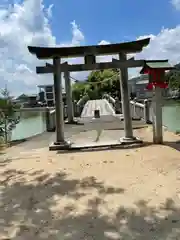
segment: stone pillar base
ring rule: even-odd
[[[54,142],[49,146],[49,150],[52,151],[62,150],[66,150],[70,149],[71,145],[71,142],[69,141],[64,141],[62,142]]]
[[[78,119],[75,119],[70,122],[68,121],[69,120],[65,121],[65,125],[66,124],[69,125],[67,124],[72,125],[83,125],[85,124]]]
[[[77,124],[78,121],[74,119],[70,120],[66,120],[65,123],[66,124]]]
[[[123,144],[136,144],[143,143],[143,141],[138,138],[134,137],[128,137],[130,138],[126,137],[122,137],[121,139],[120,137],[120,142]]]

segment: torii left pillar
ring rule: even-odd
[[[62,88],[61,69],[60,58],[55,58],[53,59],[54,73],[54,88],[55,98],[56,122],[56,139],[54,143],[48,148],[51,150],[56,150],[67,149],[69,146],[71,144],[65,141],[64,130],[64,114],[63,107],[64,109],[63,103]]]
[[[74,123],[74,112],[72,98],[72,91],[71,86],[70,73],[68,69],[68,63],[65,63],[66,67],[65,71],[64,72],[65,85],[66,95],[67,110],[68,122],[69,123]]]
[[[138,143],[142,142],[137,138],[133,136],[132,119],[130,109],[130,102],[128,84],[128,71],[127,67],[125,68],[121,68],[120,71],[120,80],[121,96],[122,106],[124,121],[124,130],[125,136],[120,139],[121,142],[124,143]],[[127,61],[127,57],[126,54],[122,53],[119,53],[119,59],[123,61]]]

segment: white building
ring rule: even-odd
[[[149,81],[149,78],[147,74],[143,74],[139,76],[131,79],[130,78],[128,82],[129,88],[129,92],[133,93],[138,99],[141,99],[152,98],[152,91],[148,91],[146,88],[147,85]]]
[[[47,106],[54,106],[55,104],[55,98],[54,89],[54,85],[50,84],[52,85],[40,85],[38,86],[39,90],[39,92],[42,92],[43,90],[44,94],[44,101],[46,102]],[[66,94],[63,90],[63,100],[65,103]]]

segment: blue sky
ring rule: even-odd
[[[76,22],[80,27],[84,34],[86,39],[86,44],[95,44],[103,39],[106,39],[111,42],[115,42],[133,40],[138,36],[152,34],[152,33],[156,35],[160,32],[162,27],[168,28],[172,28],[179,24],[180,18],[179,12],[175,10],[169,0],[150,0],[152,1],[140,0],[135,1],[129,0],[115,0],[111,1],[95,0],[80,0],[76,1],[68,0],[54,0],[53,16],[51,22],[53,34],[61,41],[65,41],[69,39],[71,33],[69,27],[69,22],[76,20]],[[49,5],[53,1],[46,0],[45,4]]]
[[[151,37],[150,45],[139,54],[135,56],[136,58],[151,59],[168,59],[172,64],[180,62],[180,0],[153,0],[149,1],[143,0],[115,0],[111,1],[93,0],[56,0],[52,1],[48,0],[0,0],[0,87],[4,87],[6,83],[15,96],[23,92],[28,93],[35,93],[38,84],[52,83],[52,75],[46,75],[40,76],[35,73],[36,66],[44,64],[42,61],[37,60],[34,56],[30,55],[27,49],[27,45],[46,46],[62,46],[87,45],[107,43],[116,43],[126,41],[130,41],[145,37]],[[88,73],[72,73],[71,75],[77,79],[84,80]],[[129,72],[129,77],[137,75],[139,70],[134,69]],[[110,57],[102,57],[101,61],[111,61]],[[71,63],[78,63],[80,59],[71,59]]]

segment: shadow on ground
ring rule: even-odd
[[[149,206],[147,201],[141,200],[133,204],[136,208],[126,208],[119,204],[117,212],[112,218],[100,212],[102,207],[106,208],[106,196],[114,194],[126,195],[126,189],[119,188],[115,188],[111,186],[107,186],[102,182],[98,182],[95,177],[89,177],[82,179],[68,179],[68,176],[63,171],[53,176],[39,171],[28,173],[11,169],[0,174],[5,178],[1,182],[2,187],[0,190],[1,203],[0,210],[0,234],[13,226],[17,226],[17,231],[7,238],[12,240],[21,239],[32,239],[41,240],[48,239],[55,240],[59,239],[70,240],[78,240],[82,239],[91,240],[112,240],[116,239],[127,240],[150,240],[154,239],[163,240],[180,239],[180,210],[175,204],[172,199],[168,199],[160,206]],[[89,199],[83,212],[79,215],[76,208],[76,203],[86,196],[86,189],[91,191],[96,190],[97,196]],[[36,182],[27,182],[24,178],[24,174],[29,174]],[[70,202],[66,207],[62,208],[62,200],[64,197]]]
[[[176,141],[170,142],[165,141],[164,144],[165,145],[170,147],[178,151],[180,151],[180,141]]]
[[[0,151],[0,156],[5,155],[5,151],[4,153],[1,149]]]
[[[10,158],[6,158],[1,160],[0,161],[0,168],[4,167],[10,163],[11,161],[12,163],[12,159]]]

